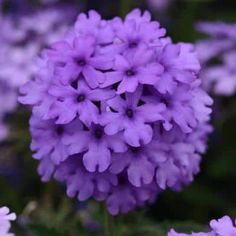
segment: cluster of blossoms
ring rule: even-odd
[[[0,18],[0,26],[1,30],[0,39],[0,120],[2,125],[0,125],[0,140],[6,136],[7,132],[6,126],[3,123],[4,116],[9,112],[14,110],[17,104],[17,95],[18,87],[20,86],[33,77],[35,70],[35,66],[33,62],[42,48],[52,43],[57,38],[64,35],[65,31],[75,15],[73,10],[70,8],[62,9],[64,8],[48,8],[50,9],[38,10],[28,14],[20,15],[2,15]]]
[[[216,23],[204,22],[198,24],[197,28],[199,31],[209,35],[210,38],[197,42],[197,49],[199,56],[199,58],[203,66],[203,68],[201,76],[203,81],[203,85],[206,90],[214,93],[218,95],[229,96],[234,95],[236,91],[236,71],[235,67],[236,53],[236,24],[229,24],[221,22]]]
[[[33,109],[30,125],[32,140],[31,148],[34,152],[33,157],[40,161],[39,172],[43,181],[47,181],[53,176],[58,180],[66,183],[68,196],[72,197],[76,196],[81,202],[91,197],[99,201],[106,201],[110,213],[115,215],[121,212],[127,212],[133,208],[154,200],[158,193],[168,188],[179,190],[182,186],[191,182],[194,176],[199,170],[200,155],[206,150],[207,134],[212,130],[208,123],[211,110],[212,99],[202,90],[198,76],[200,66],[192,45],[183,43],[173,44],[170,39],[165,37],[165,29],[161,28],[158,22],[152,21],[149,12],[142,13],[138,10],[134,10],[126,16],[124,21],[117,17],[111,20],[102,20],[99,14],[92,10],[87,14],[80,14],[73,28],[59,41],[51,45],[49,49],[44,50],[38,62],[38,72],[35,79],[22,86],[19,101],[24,104],[31,105]]]
[[[14,234],[10,233],[9,232],[11,226],[10,221],[14,221],[16,218],[16,217],[15,213],[10,213],[9,209],[6,207],[1,207],[0,210],[0,235],[3,236],[14,236]]]
[[[233,223],[229,216],[225,216],[218,220],[212,220],[210,223],[210,231],[208,232],[196,233],[188,234],[180,233],[176,233],[175,230],[172,229],[168,234],[168,236],[235,236],[236,234],[236,226],[234,221]]]

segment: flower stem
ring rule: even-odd
[[[114,236],[114,221],[113,217],[109,214],[107,210],[105,208],[105,236]]]

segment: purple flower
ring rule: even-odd
[[[192,84],[191,92],[185,93],[186,90],[190,89],[190,87],[185,85],[179,86],[174,90],[173,94],[161,94],[153,89],[150,90],[148,96],[143,97],[144,100],[152,104],[156,104],[157,99],[159,103],[164,103],[167,108],[163,113],[164,127],[167,131],[171,129],[174,124],[178,125],[184,133],[190,133],[198,124],[198,122],[205,122],[209,120],[209,116],[211,112],[210,106],[211,106],[213,102],[211,98],[199,87],[200,83],[195,83],[197,84]],[[200,96],[197,95],[201,92]],[[199,103],[200,98],[201,102]]]
[[[0,25],[1,29],[0,42],[1,47],[0,52],[0,120],[1,124],[0,139],[7,137],[7,128],[4,123],[3,120],[6,114],[15,110],[17,106],[17,100],[18,88],[33,77],[36,71],[35,62],[34,64],[35,59],[42,47],[48,46],[50,44],[57,38],[62,36],[65,32],[66,26],[69,25],[75,11],[71,8],[65,6],[66,10],[56,7],[37,10],[33,10],[32,12],[24,12],[24,16],[20,11],[17,17],[14,15],[1,15]],[[35,80],[38,86],[35,86],[35,82],[30,82],[27,88],[22,87],[22,93],[25,95],[24,98],[20,99],[22,103],[32,104],[37,104],[37,108],[34,108],[34,112],[42,114],[42,109],[47,109],[52,100],[47,95],[45,79],[41,76]],[[40,101],[42,95],[48,98],[48,100]],[[47,64],[42,61],[45,65]]]
[[[203,83],[204,87],[205,86],[206,90],[212,90],[212,88],[215,94],[226,96],[230,96],[234,94],[236,90],[235,67],[234,69],[233,62],[236,58],[236,51],[230,51],[232,52],[228,52],[223,55],[223,64],[221,65],[213,65],[205,68],[202,73]]]
[[[199,163],[201,159],[199,153],[193,143],[189,139],[189,135],[182,133],[178,127],[173,128],[173,129],[162,134],[162,128],[157,126],[156,136],[156,141],[158,145],[156,143],[157,151],[157,155],[162,157],[163,161],[158,163],[159,168],[156,170],[155,177],[158,184],[161,189],[171,188],[178,191],[181,187],[181,185],[185,185],[190,183],[193,179],[193,176],[199,172]],[[204,138],[210,132],[207,130],[203,130],[201,138]],[[203,127],[199,127],[195,130],[201,129]],[[200,139],[200,136],[197,137]]]
[[[197,24],[197,28],[199,31],[214,37],[219,38],[236,38],[236,32],[235,34],[236,25],[235,23],[229,24],[224,23],[226,22],[201,22]]]
[[[163,71],[163,69],[158,63],[152,62],[153,53],[146,48],[142,47],[135,52],[132,57],[127,55],[127,57],[119,55],[116,56],[114,62],[113,72],[106,73],[106,82],[101,87],[106,87],[114,84],[120,82],[117,91],[118,95],[127,92],[134,92],[137,88],[139,84],[148,84],[153,85],[157,83],[160,75]]]
[[[215,236],[215,234],[203,233],[194,233],[188,234],[182,233],[178,233],[174,230],[172,229],[168,234],[168,236]]]
[[[20,94],[21,94],[18,100],[20,103],[29,105],[33,106],[33,113],[42,118],[46,117],[45,111],[49,111],[50,108],[55,100],[55,98],[49,95],[48,90],[53,76],[53,72],[51,66],[47,65],[47,63],[43,61],[43,58],[38,60],[38,65],[40,65],[41,69],[40,73],[37,76],[34,80],[30,80],[25,84],[20,87]]]
[[[110,214],[116,215],[120,212],[127,212],[131,210],[137,206],[142,206],[145,202],[149,202],[153,201],[158,193],[157,187],[153,184],[145,185],[139,188],[132,186],[122,174],[118,176],[107,171],[102,173],[98,172],[88,172],[85,168],[82,162],[82,157],[78,155],[74,155],[69,158],[58,166],[54,176],[58,181],[62,182],[66,182],[67,186],[68,186],[67,191],[68,196],[72,197],[76,196],[80,201],[83,201],[93,197],[98,201],[106,201]],[[45,173],[49,174],[47,171],[47,165],[51,166],[50,165],[50,161],[45,159],[45,164],[41,165],[42,160],[40,164],[40,169],[41,173]]]
[[[134,10],[126,16],[124,22],[119,18],[115,18],[112,23],[112,27],[114,28],[115,34],[114,43],[105,50],[110,50],[111,53],[115,51],[122,53],[131,53],[135,51],[139,48],[149,44],[151,46],[157,46],[161,44],[159,39],[165,35],[166,31],[164,28],[160,28],[159,22],[151,21],[150,13],[146,11],[142,16],[139,10]]]
[[[125,152],[127,148],[124,142],[121,134],[117,134],[109,136],[105,134],[104,129],[101,125],[92,123],[88,131],[75,132],[74,135],[69,135],[65,137],[64,142],[68,145],[68,149],[70,154],[84,153],[83,156],[83,162],[87,170],[91,172],[95,172],[98,167],[98,172],[104,172],[109,166],[111,162],[111,152]],[[78,145],[77,140],[81,140]]]
[[[11,226],[10,221],[14,221],[16,218],[16,217],[15,213],[10,213],[10,210],[6,207],[1,207],[0,210],[0,232],[1,236],[13,236],[15,235],[9,232]]]
[[[232,235],[236,234],[236,230],[235,221],[232,221],[229,216],[225,216],[218,220],[212,220],[210,223],[210,225],[213,231],[215,231],[215,233],[221,236],[226,235]]]
[[[125,154],[121,153],[113,154],[112,159],[112,163],[110,167],[110,172],[117,174],[123,172],[127,167],[127,173],[129,182],[136,187],[140,187],[144,184],[150,184],[153,180],[155,172],[155,167],[154,163],[158,165],[163,162],[167,160],[166,156],[162,154],[158,147],[158,142],[154,141],[147,145],[140,147],[134,147],[130,146]]]
[[[62,83],[67,84],[72,80],[82,76],[91,88],[96,88],[101,83],[105,82],[105,75],[99,70],[107,70],[111,69],[112,63],[111,59],[101,55],[95,53],[96,47],[96,41],[94,37],[90,36],[82,36],[74,38],[72,45],[71,45],[65,41],[59,42],[52,45],[52,49],[48,50],[48,55],[54,63],[59,64],[59,68],[56,68],[57,74],[61,76]]]
[[[110,135],[118,133],[120,131],[124,131],[124,138],[127,144],[136,147],[142,144],[146,144],[150,142],[152,138],[153,132],[151,126],[147,123],[154,122],[159,120],[163,120],[163,116],[161,114],[165,109],[165,105],[160,103],[161,104],[146,104],[140,105],[138,104],[141,98],[142,89],[141,87],[133,93],[126,93],[126,100],[122,99],[120,96],[110,99],[107,103],[112,112],[106,113],[103,121],[106,125],[105,128],[105,132]]]
[[[50,156],[51,160],[56,164],[58,164],[63,161],[69,156],[69,152],[67,147],[63,141],[63,137],[68,134],[72,134],[74,130],[81,130],[82,128],[80,122],[76,120],[69,124],[65,126],[60,125],[56,125],[54,120],[44,121],[40,120],[37,116],[32,116],[30,120],[30,125],[31,129],[32,137],[31,149],[35,152],[32,156],[36,159],[42,159],[46,156]]]
[[[17,105],[17,97],[16,90],[9,85],[6,81],[1,80],[1,77],[0,79],[0,117],[5,115],[5,114],[14,110]]]
[[[98,200],[104,200],[109,193],[111,186],[117,185],[117,176],[107,172],[100,173],[96,171],[97,172],[88,172],[85,168],[82,162],[82,156],[76,155],[69,158],[69,159],[59,165],[55,173],[55,178],[60,181],[66,181],[68,186],[67,191],[68,196],[73,197],[77,195],[78,199],[81,201],[87,200],[88,198],[93,197]]]
[[[118,18],[109,21],[103,20],[95,11],[90,11],[87,17],[84,13],[79,15],[75,25],[65,36],[45,50],[37,61],[38,69],[35,80],[30,81],[21,88],[21,95],[19,99],[21,103],[31,105],[33,112],[30,124],[32,139],[31,149],[35,152],[34,157],[40,161],[38,170],[43,181],[48,181],[52,176],[66,185],[68,196],[72,197],[77,196],[79,200],[83,201],[91,197],[99,201],[105,201],[110,213],[115,215],[122,212],[127,212],[135,208],[154,201],[158,194],[168,188],[179,191],[183,186],[192,182],[195,174],[199,172],[200,155],[206,151],[207,136],[212,131],[208,123],[211,111],[212,99],[203,91],[198,75],[200,66],[192,45],[183,43],[173,44],[169,38],[163,38],[165,30],[161,28],[158,22],[153,22],[148,12],[142,13],[136,9],[126,16],[124,21]]]
[[[158,60],[160,64],[164,66],[164,72],[162,75],[160,82],[156,84],[156,89],[162,93],[170,92],[168,93],[173,93],[173,91],[176,87],[176,83],[177,81],[188,84],[195,80],[196,75],[200,69],[200,65],[195,52],[191,44],[184,43],[180,43],[175,45],[171,43],[167,43],[163,48],[162,52],[158,51]]]
[[[199,233],[185,234],[174,232],[176,231],[172,229],[168,234],[168,236],[208,236],[232,236],[236,235],[236,229],[235,222],[232,222],[232,221],[229,216],[225,216],[218,220],[211,220],[210,225],[210,231],[208,232]]]
[[[38,167],[38,173],[40,174],[41,178],[42,181],[45,182],[49,181],[54,173],[55,171],[56,166],[54,164],[50,157],[46,157],[42,159],[41,160]]]
[[[0,77],[8,81],[15,86],[19,86],[31,79],[35,72],[35,66],[33,62],[40,51],[42,47],[48,46],[50,44],[56,39],[64,34],[67,25],[69,25],[71,20],[73,20],[74,10],[65,6],[67,11],[59,8],[50,8],[43,10],[36,11],[27,14],[21,15],[17,19],[13,16],[3,16],[1,24],[3,29],[0,39],[3,43],[3,47],[5,51],[4,57],[0,58],[1,68]],[[68,15],[64,13],[68,11]]]
[[[78,80],[73,82],[69,85],[66,86],[60,85],[50,87],[49,94],[59,99],[52,106],[49,112],[49,118],[57,118],[56,123],[61,124],[65,124],[70,122],[78,115],[80,120],[85,124],[89,126],[91,122],[98,123],[99,110],[97,106],[96,106],[94,102],[101,102],[111,98],[116,95],[112,90],[92,89],[82,80]],[[72,108],[68,111],[68,107]]]
[[[235,94],[236,88],[236,76],[235,69],[233,63],[236,57],[236,49],[235,45],[236,39],[236,24],[232,24],[221,22],[202,22],[197,25],[197,28],[199,31],[209,35],[209,39],[199,40],[196,44],[197,51],[201,62],[203,66],[201,76],[205,90],[215,93],[216,95],[231,96]],[[212,61],[220,61],[216,64]]]
[[[102,20],[101,16],[95,11],[94,10],[90,10],[87,15],[84,13],[79,14],[79,15],[76,22],[75,21],[75,26],[74,30],[70,32],[70,40],[74,38],[76,36],[85,35],[90,36],[88,35],[93,36],[96,40],[101,46],[106,45],[107,45],[113,42],[114,37],[114,33],[112,28],[110,22],[105,20]]]
[[[120,213],[121,212],[126,213],[130,211],[134,208],[138,206],[142,206],[146,203],[150,203],[155,199],[159,192],[159,191],[155,185],[156,184],[144,185],[139,188],[135,187],[124,181],[123,180],[123,176],[120,176],[119,181],[119,185],[112,188],[111,193],[108,197],[107,200],[107,206],[109,211],[112,215],[116,215]]]

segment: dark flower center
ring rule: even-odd
[[[163,124],[160,124],[159,132],[162,136],[163,135],[164,129]]]
[[[170,102],[166,99],[168,98],[164,98],[164,97],[160,99],[160,102],[166,105],[166,107],[170,106]]]
[[[63,134],[64,130],[64,129],[62,125],[58,125],[56,128],[56,130],[55,130],[57,135],[60,136]]]
[[[77,90],[78,86],[78,82],[79,81],[76,80],[72,81],[70,85],[75,89]]]
[[[140,152],[140,148],[138,147],[130,147],[130,151],[135,154],[138,154]]]
[[[136,48],[138,45],[138,43],[134,41],[133,41],[129,43],[128,47],[131,48]]]
[[[126,180],[125,176],[119,176],[118,181],[120,185],[125,185],[127,182],[127,178]]]
[[[133,110],[131,109],[127,109],[126,111],[126,115],[130,118],[132,118],[134,114]]]
[[[103,129],[101,127],[97,127],[94,131],[94,135],[96,139],[101,139],[103,135]]]
[[[35,30],[29,29],[31,30],[27,30],[26,34],[26,38],[25,36],[22,40],[19,40],[14,43],[16,47],[17,46],[23,46],[29,43],[30,42],[35,41],[33,40],[37,39],[37,34]]]
[[[135,75],[136,74],[134,70],[130,69],[125,72],[126,76],[131,77]]]
[[[35,40],[37,38],[37,34],[35,30],[30,29],[30,30],[27,31],[27,34],[28,42]]]
[[[57,62],[56,65],[60,67],[63,67],[67,64],[64,62]]]
[[[85,95],[83,94],[79,94],[77,97],[77,102],[83,102],[85,99]]]
[[[86,65],[86,63],[85,59],[77,59],[77,64],[82,67]]]

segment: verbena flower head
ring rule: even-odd
[[[3,236],[13,236],[15,235],[9,232],[11,225],[10,221],[14,221],[16,218],[16,217],[15,213],[10,213],[9,209],[6,207],[1,207],[0,210],[0,235]]]
[[[208,39],[200,40],[197,44],[197,49],[203,68],[201,76],[203,83],[205,89],[214,93],[217,95],[230,96],[235,94],[236,90],[236,73],[234,65],[234,62],[236,58],[236,24],[225,23],[221,22],[204,22],[198,24],[197,27],[198,30],[208,35],[209,37]]]
[[[53,176],[58,180],[66,183],[68,196],[77,198],[82,201],[92,197],[100,201],[105,201],[111,214],[116,214],[129,211],[136,207],[155,200],[157,194],[166,189],[180,190],[182,186],[190,183],[199,169],[200,156],[206,149],[207,134],[212,130],[208,123],[211,110],[212,99],[202,90],[198,76],[200,66],[192,45],[183,43],[173,44],[169,38],[165,38],[165,31],[158,22],[152,21],[149,12],[142,13],[138,10],[134,10],[126,16],[124,21],[117,17],[112,20],[103,20],[99,14],[92,10],[87,15],[83,13],[79,15],[74,27],[62,38],[45,50],[38,61],[38,72],[35,79],[25,84],[21,89],[21,95],[19,99],[21,103],[31,105],[33,110],[30,123],[33,157],[40,161],[39,172],[43,181],[48,181]]]
[[[212,220],[210,223],[210,229],[208,232],[196,233],[189,234],[179,233],[172,229],[168,234],[168,236],[232,236],[236,235],[236,228],[235,221],[232,221],[229,216],[225,216],[218,220]]]
[[[7,128],[4,124],[3,120],[7,112],[12,112],[16,108],[18,89],[24,83],[32,78],[36,70],[35,63],[36,57],[43,47],[45,47],[53,42],[57,38],[65,34],[65,29],[67,29],[74,14],[74,10],[66,7],[67,13],[60,8],[50,8],[43,10],[43,9],[31,12],[27,14],[18,14],[17,16],[11,15],[2,15],[0,21],[1,34],[0,35],[0,118],[2,125],[0,129],[0,140],[6,137],[7,132]]]

